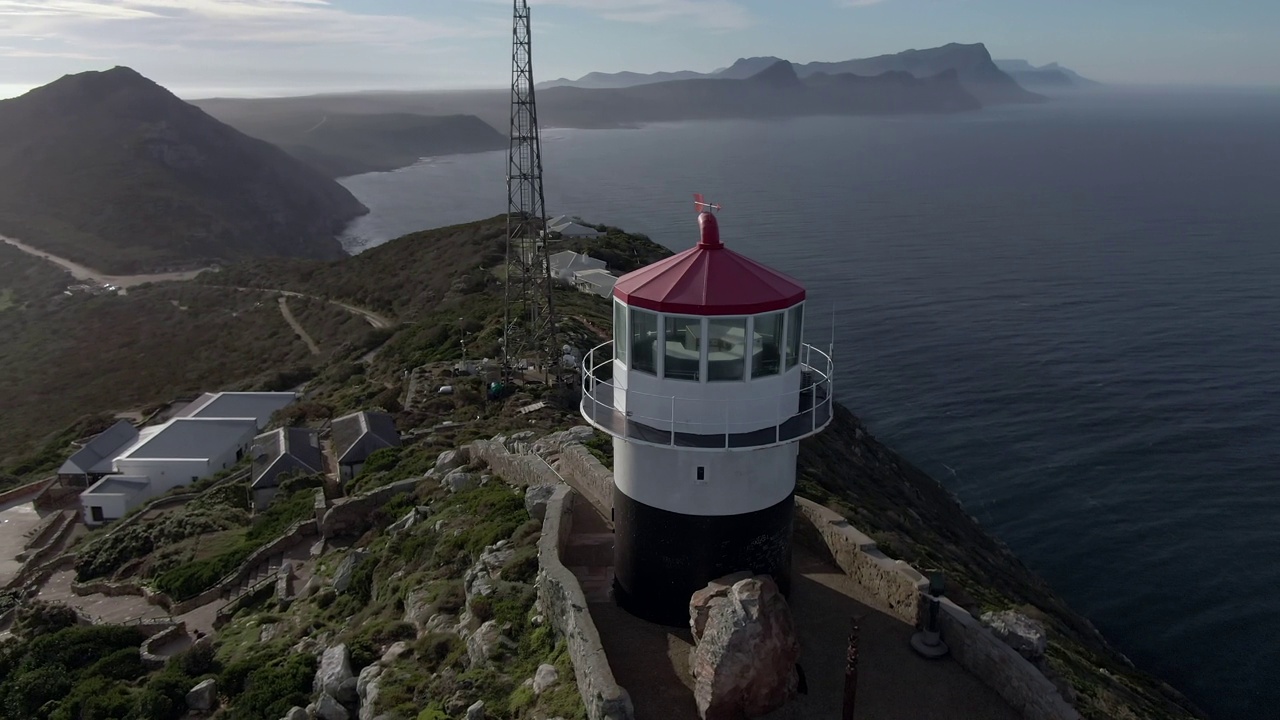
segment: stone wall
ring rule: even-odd
[[[385,504],[396,495],[414,491],[422,478],[414,478],[397,482],[354,496],[337,500],[324,513],[318,529],[322,536],[327,538],[364,527],[368,522],[368,516],[376,509]]]
[[[543,459],[532,455],[511,453],[502,442],[494,440],[476,440],[469,446],[470,456],[484,462],[508,484],[518,487],[526,487],[536,485],[553,485],[561,483],[561,479]]]
[[[156,654],[155,649],[170,640],[186,633],[185,623],[180,622],[176,623],[164,622],[163,624],[153,623],[150,629],[153,633],[142,644],[139,651],[143,665],[150,669],[157,669],[161,667],[167,662],[167,658]],[[149,629],[139,624],[139,629],[146,633]]]
[[[54,482],[57,478],[47,478],[41,480],[15,487],[0,493],[0,504],[6,503],[16,499],[19,499],[29,494],[36,494],[42,491],[49,484]]]
[[[997,637],[976,618],[949,600],[943,599],[939,616],[940,631],[955,660],[970,673],[995,690],[1015,710],[1029,720],[1078,720],[1079,716],[1038,668]],[[796,498],[796,533],[825,547],[844,572],[888,606],[896,617],[916,627],[921,627],[928,607],[926,578],[909,564],[886,557],[871,539],[854,528],[839,514],[803,498]]]
[[[590,720],[634,720],[634,711],[629,695],[614,679],[607,657],[578,580],[561,562],[561,552],[567,544],[571,530],[572,508],[576,493],[570,488],[562,484],[557,486],[548,502],[538,549],[539,557],[538,600],[541,610],[567,643],[579,689]]]
[[[78,519],[78,514],[73,511],[62,511],[55,522],[50,533],[41,533],[49,535],[42,546],[25,552],[23,561],[18,573],[4,586],[7,588],[15,588],[31,582],[44,568],[46,563],[57,554],[62,542],[73,529]]]
[[[896,617],[914,626],[919,624],[923,606],[921,593],[928,590],[928,580],[907,563],[889,558],[881,552],[875,542],[851,526],[844,517],[807,499],[796,497],[796,533],[802,537],[807,535],[827,548],[835,562],[845,573],[887,605]]]
[[[605,517],[612,517],[614,483],[612,471],[603,465],[587,448],[577,443],[569,443],[562,447],[557,465],[560,474],[599,509]]]

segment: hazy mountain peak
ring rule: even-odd
[[[778,60],[763,70],[751,76],[750,80],[777,86],[796,86],[802,84],[793,64],[785,60]]]

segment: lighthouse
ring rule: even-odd
[[[770,575],[785,594],[789,590],[793,512],[799,441],[823,430],[832,418],[832,363],[830,355],[803,342],[806,291],[797,281],[728,248],[721,240],[715,208],[697,199],[700,240],[693,248],[621,277],[613,290],[613,340],[592,350],[584,360],[581,411],[587,422],[613,437],[614,463],[615,600],[631,614],[662,624],[685,625],[691,595],[712,580],[738,570]]]

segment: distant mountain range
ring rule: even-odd
[[[546,88],[537,95],[541,116],[554,126],[605,127],[678,120],[786,117],[829,114],[944,113],[981,109],[982,103],[962,85],[957,72],[951,69],[923,79],[904,72],[888,72],[874,76],[818,72],[801,79],[794,65],[786,61],[774,61],[759,71],[740,80],[733,77],[756,69],[753,65],[744,65],[720,78],[673,80],[620,88],[588,89],[573,87]]]
[[[838,62],[816,62],[792,65],[797,78],[806,79],[819,75],[839,75],[848,74],[870,78],[887,74],[905,74],[917,79],[935,78],[946,73],[954,73],[966,91],[983,104],[1039,102],[1044,98],[1021,87],[1016,80],[996,66],[984,44],[962,44],[952,43],[941,47]],[[775,57],[752,57],[738,60],[729,67],[706,74],[689,71],[645,74],[627,72],[611,74],[593,72],[576,81],[562,79],[540,84],[539,88],[618,89],[682,81],[737,80],[750,78],[783,60]]]
[[[344,253],[336,237],[348,222],[368,210],[342,186],[276,147],[227,126],[130,69],[121,67],[69,76],[0,104],[0,232],[52,253],[116,275],[265,255],[323,258],[341,257]]]
[[[994,60],[996,66],[1011,76],[1020,84],[1026,87],[1049,90],[1058,89],[1082,89],[1102,86],[1101,83],[1085,78],[1074,71],[1055,62],[1037,68],[1026,60],[1016,59]]]

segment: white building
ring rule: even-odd
[[[549,256],[549,264],[553,276],[562,280],[571,281],[574,275],[579,272],[597,269],[603,270],[607,266],[605,261],[573,251],[563,251]]]
[[[59,479],[65,484],[77,487],[85,487],[114,472],[112,463],[119,453],[136,442],[139,434],[136,428],[128,421],[121,420],[89,441],[69,458],[58,470]]]
[[[606,234],[593,228],[576,222],[570,222],[559,226],[553,226],[550,228],[553,233],[557,233],[566,238],[595,238],[602,237]]]
[[[254,438],[276,412],[295,401],[294,393],[228,393],[206,394],[182,410],[172,419],[160,425],[143,428],[132,442],[117,452],[111,462],[112,473],[80,495],[86,523],[95,524],[117,518],[126,510],[151,498],[233,467],[248,454]],[[123,475],[126,481],[115,481]]]
[[[575,273],[573,283],[580,291],[598,295],[602,297],[610,297],[618,279],[615,275],[603,269],[590,269]]]
[[[824,429],[832,418],[832,365],[828,356],[802,342],[805,289],[792,279],[723,246],[715,215],[700,213],[701,240],[694,248],[621,277],[614,286],[614,341],[592,351],[584,362],[581,413],[592,425],[614,437],[615,598],[624,609],[647,619],[665,623],[687,622],[689,597],[717,577],[740,571],[771,575],[785,594],[789,591],[792,524],[799,441]]]
[[[147,498],[148,478],[117,475],[111,475],[100,480],[87,490],[82,496],[91,496],[91,503],[82,503],[84,522],[88,525],[96,525],[116,520],[122,517],[129,511]]]

